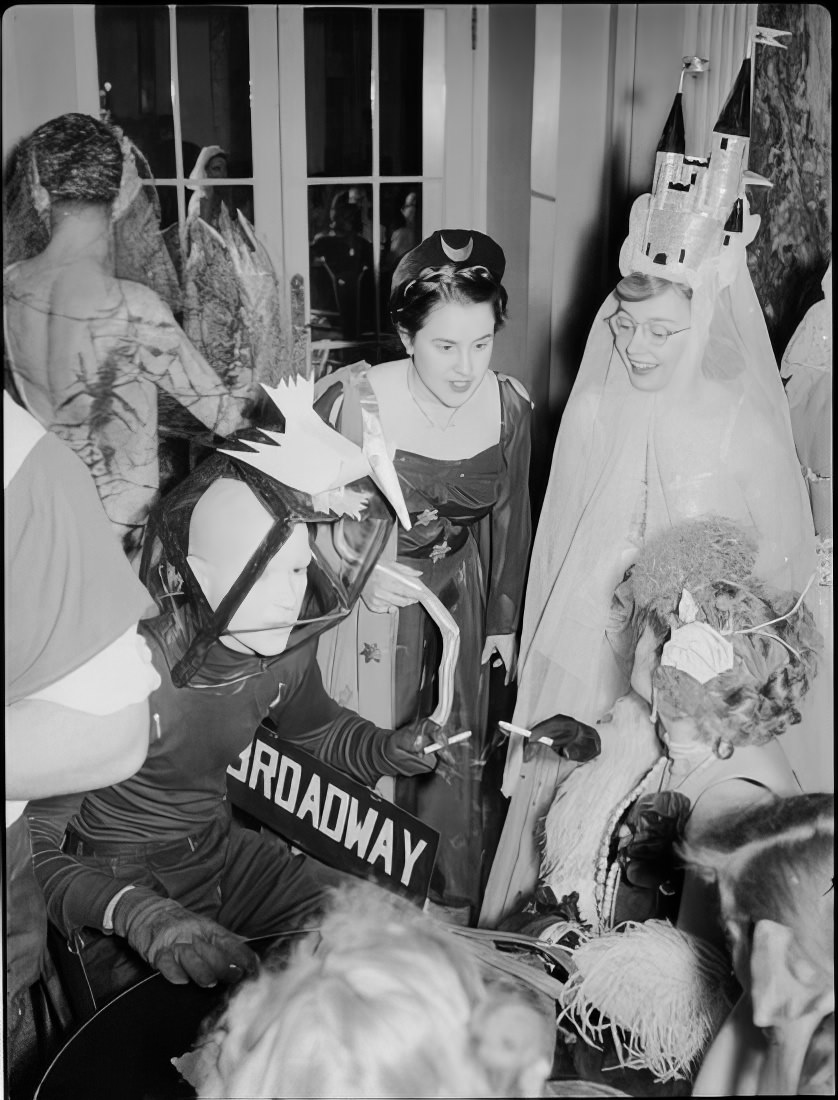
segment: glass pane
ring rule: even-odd
[[[388,303],[393,272],[401,256],[420,243],[422,220],[422,183],[393,183],[380,185],[381,217],[384,228],[382,235],[382,251],[380,272],[381,331],[391,332]]]
[[[375,330],[375,282],[373,249],[370,240],[364,233],[364,207],[362,202],[348,200],[352,191],[356,199],[370,198],[371,188],[367,185],[315,185],[308,188],[308,200],[310,240],[310,284],[312,339],[358,340]]]
[[[372,35],[371,10],[348,8],[307,8],[304,13],[305,87],[308,175],[312,177],[370,175],[372,171],[371,53]]]
[[[100,102],[111,121],[120,126],[145,155],[155,177],[170,177],[174,175],[174,130],[172,116],[168,10],[163,6],[95,6],[95,20]]]
[[[226,176],[239,178],[252,176],[248,10],[245,6],[231,7],[177,6],[178,70],[181,105],[181,128],[185,150],[184,171],[187,176],[197,167],[199,172],[213,159],[205,154],[203,161],[199,160],[202,150],[220,147],[214,167],[220,166]]]
[[[422,113],[424,14],[420,9],[384,10],[379,13],[380,135],[380,175],[419,175],[423,174],[422,157]]]

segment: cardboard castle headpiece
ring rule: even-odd
[[[676,94],[657,149],[651,197],[647,195],[643,219],[633,216],[620,267],[623,272],[640,271],[694,284],[703,265],[719,257],[732,243],[734,235],[743,233],[745,188],[750,185],[770,186],[769,180],[748,171],[751,105],[751,59],[749,50],[711,134],[711,153],[706,157],[687,156],[681,90]],[[784,47],[776,40],[775,33],[756,28],[753,41]]]

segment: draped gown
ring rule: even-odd
[[[421,579],[448,609],[460,629],[460,646],[450,718],[444,729],[449,735],[471,729],[472,738],[451,747],[455,768],[440,765],[431,775],[396,781],[396,802],[439,831],[441,840],[429,894],[434,901],[454,908],[469,907],[474,916],[479,903],[482,873],[493,853],[485,851],[483,771],[487,749],[488,667],[480,662],[486,636],[515,633],[519,621],[530,538],[528,479],[531,404],[522,385],[514,380],[498,374],[501,414],[500,442],[461,460],[438,459],[396,449],[394,461],[412,524],[411,531],[399,530],[395,560],[422,571]],[[441,655],[440,634],[420,603],[379,615],[360,606],[354,620],[330,633],[334,648],[323,677],[334,698],[378,722],[398,727],[433,712],[437,695],[436,673]],[[347,434],[348,400],[337,416],[333,413],[338,398],[362,376],[363,364],[329,376],[329,385],[318,402],[318,410]],[[371,713],[365,681],[390,689],[391,713]]]

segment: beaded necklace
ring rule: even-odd
[[[637,798],[661,779],[669,758],[663,755],[637,785],[620,802],[609,817],[599,849],[595,874],[595,900],[598,916],[598,933],[603,931],[612,906],[620,868],[617,860],[609,870],[609,857],[612,836],[625,812]]]

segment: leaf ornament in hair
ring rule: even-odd
[[[247,440],[248,451],[219,449],[224,453],[250,465],[285,485],[309,495],[316,510],[359,518],[366,505],[366,494],[350,488],[351,483],[370,476],[393,507],[403,526],[408,530],[411,526],[406,505],[376,412],[372,407],[362,407],[363,447],[345,438],[323,421],[313,408],[314,382],[312,378],[297,377],[283,379],[275,388],[262,383],[262,388],[285,418],[285,431],[281,433],[263,428],[259,429],[266,442]]]
[[[797,612],[814,580],[813,575],[792,608],[783,615],[753,627],[722,633],[707,623],[698,620],[699,608],[688,589],[683,590],[678,610],[678,619],[682,625],[673,630],[670,638],[663,647],[660,664],[685,672],[702,685],[719,674],[733,669],[735,650],[730,637],[755,634],[777,642],[800,662],[801,655],[779,636],[764,629],[789,618]],[[751,671],[761,680],[766,679],[770,669],[752,667]],[[742,655],[749,667],[753,663],[754,654]]]
[[[673,630],[670,638],[663,647],[660,663],[687,673],[694,679],[703,684],[722,672],[732,669],[734,661],[734,649],[730,641],[709,624],[698,620],[698,605],[689,591],[684,588],[678,608],[678,618],[681,626]]]

